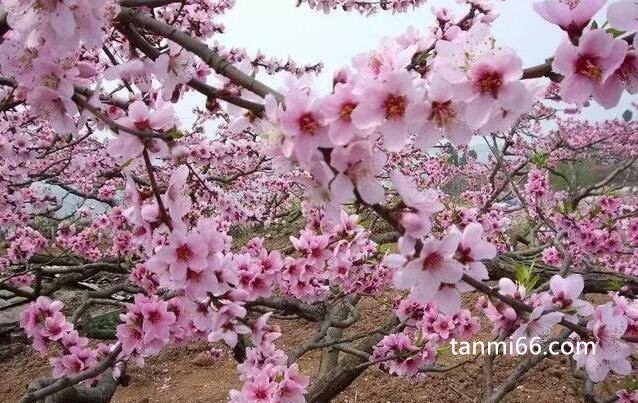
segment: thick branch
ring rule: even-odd
[[[99,380],[94,386],[88,387],[80,385],[75,385],[52,394],[45,399],[43,403],[64,403],[68,402],[79,403],[110,403],[118,384],[118,380],[113,377],[112,369],[107,369]],[[31,385],[33,387],[44,386],[49,384],[55,380],[48,379],[37,381]]]
[[[585,284],[584,293],[606,294],[614,289],[614,284],[622,284],[628,288],[633,294],[638,294],[638,279],[637,277],[619,273],[600,271],[588,271],[577,274],[582,275]],[[515,280],[515,277],[512,263],[498,258],[493,260],[485,262],[491,280],[498,280],[505,277]],[[539,276],[540,282],[546,282],[554,275],[559,274],[560,269],[537,264],[534,267],[534,274]]]
[[[78,384],[85,380],[93,378],[103,373],[113,365],[122,348],[120,343],[118,343],[112,352],[101,362],[97,366],[81,372],[72,376],[64,377],[60,378],[54,382],[44,387],[36,389],[30,388],[25,395],[24,394],[18,403],[34,403],[47,397],[62,391],[68,388]],[[83,402],[75,402],[78,403],[85,403]],[[51,403],[57,402],[56,400]],[[93,402],[85,402],[89,403]]]

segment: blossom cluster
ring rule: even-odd
[[[230,403],[246,403],[250,402],[269,403],[281,402],[286,403],[300,403],[305,401],[306,388],[309,384],[309,377],[301,375],[297,364],[287,365],[288,357],[282,350],[277,349],[273,343],[281,335],[279,327],[267,324],[270,312],[261,316],[254,324],[251,330],[251,339],[254,347],[247,348],[247,359],[237,367],[241,378],[245,382],[241,391],[235,390],[230,391]]]
[[[53,368],[53,376],[57,378],[76,374],[96,366],[101,359],[111,351],[111,347],[101,343],[94,348],[88,347],[89,339],[80,336],[71,323],[67,321],[60,309],[64,306],[58,301],[53,301],[46,297],[39,297],[36,301],[31,303],[21,314],[20,323],[27,336],[32,342],[32,347],[42,355],[46,354],[49,348],[58,347],[57,355],[49,359]],[[91,384],[91,378],[85,382]]]
[[[374,363],[380,363],[390,374],[411,377],[416,375],[427,366],[435,362],[438,348],[446,344],[452,339],[469,340],[479,332],[480,326],[478,318],[471,315],[470,311],[463,309],[448,315],[441,313],[435,304],[430,302],[423,304],[412,298],[397,300],[395,313],[405,328],[402,332],[385,336],[375,347],[370,361]]]

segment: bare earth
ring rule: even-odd
[[[168,348],[158,357],[148,360],[143,368],[129,368],[130,386],[119,388],[111,403],[226,403],[229,389],[240,387],[233,358],[227,355],[217,363],[205,362],[197,355],[208,348],[204,342],[186,346]],[[395,378],[375,368],[368,370],[347,390],[335,402],[342,403],[451,403],[480,402],[483,392],[481,357],[451,372],[429,374],[423,382],[416,383],[406,379]],[[523,379],[523,385],[516,388],[504,401],[510,403],[548,403],[553,402],[582,403],[580,380],[573,379],[568,369],[568,360],[564,357],[551,357],[544,360]],[[46,358],[41,358],[29,350],[6,362],[0,363],[0,403],[16,402],[25,389],[28,382],[36,378],[50,376],[50,368]],[[296,323],[281,323],[284,335],[277,343],[278,347],[287,350],[297,341],[302,340],[313,332],[313,326],[304,322]],[[499,357],[495,369],[495,384],[501,383],[521,358]],[[375,317],[383,314],[379,309],[363,303],[362,321],[353,332],[375,327]],[[317,369],[318,353],[305,355],[300,364],[303,371],[312,377]],[[445,351],[438,363],[450,366],[472,357],[456,357]],[[615,380],[599,386],[599,390],[608,394],[619,387]],[[489,330],[485,322],[482,339],[490,339]]]

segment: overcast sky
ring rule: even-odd
[[[358,53],[376,48],[380,40],[385,36],[400,35],[411,25],[423,33],[433,20],[431,6],[447,6],[459,11],[459,17],[465,8],[461,7],[453,0],[431,0],[427,4],[407,13],[395,14],[384,12],[368,17],[336,10],[328,15],[310,9],[306,5],[295,7],[296,0],[237,0],[235,8],[220,19],[226,26],[226,33],[215,38],[225,46],[245,48],[250,55],[254,55],[258,49],[268,55],[285,59],[290,57],[300,64],[323,62],[325,66],[323,73],[317,79],[317,86],[327,91],[330,86],[333,71],[350,63],[351,58]],[[502,16],[494,23],[493,32],[500,45],[514,47],[527,67],[541,63],[552,54],[561,41],[563,34],[559,29],[540,18],[533,10],[531,0],[512,0],[506,1],[494,0],[495,5]],[[619,106],[607,112],[599,107],[592,107],[586,114],[587,118],[598,119],[618,116],[630,106],[629,97],[627,95]],[[258,77],[277,89],[282,76],[269,77],[264,73]],[[605,21],[604,8],[597,17],[599,22]],[[180,117],[187,118],[181,112]]]

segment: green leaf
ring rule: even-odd
[[[625,33],[624,31],[621,31],[614,28],[609,28],[605,31],[611,34],[614,38],[618,37]]]
[[[556,211],[564,215],[568,215],[573,212],[573,209],[570,203],[566,201],[562,201],[555,207]]]
[[[446,345],[440,346],[436,349],[437,353],[438,354],[439,354],[451,349],[451,345],[447,344]]]
[[[609,288],[614,291],[618,291],[624,286],[624,282],[620,279],[610,279],[609,282]]]
[[[175,127],[172,127],[167,133],[171,140],[177,140],[185,136],[184,135],[184,134]]]
[[[549,160],[549,154],[547,153],[535,153],[532,157],[532,161],[535,165],[539,167],[542,167],[547,166],[546,165]]]
[[[624,380],[623,385],[624,389],[631,391],[638,390],[638,380],[632,377],[626,377]]]
[[[518,284],[523,287],[526,291],[530,291],[534,289],[538,283],[540,278],[537,274],[534,274],[534,270],[535,260],[530,266],[526,266],[526,265],[522,263],[517,263],[514,267],[514,271],[513,269],[515,279]]]

